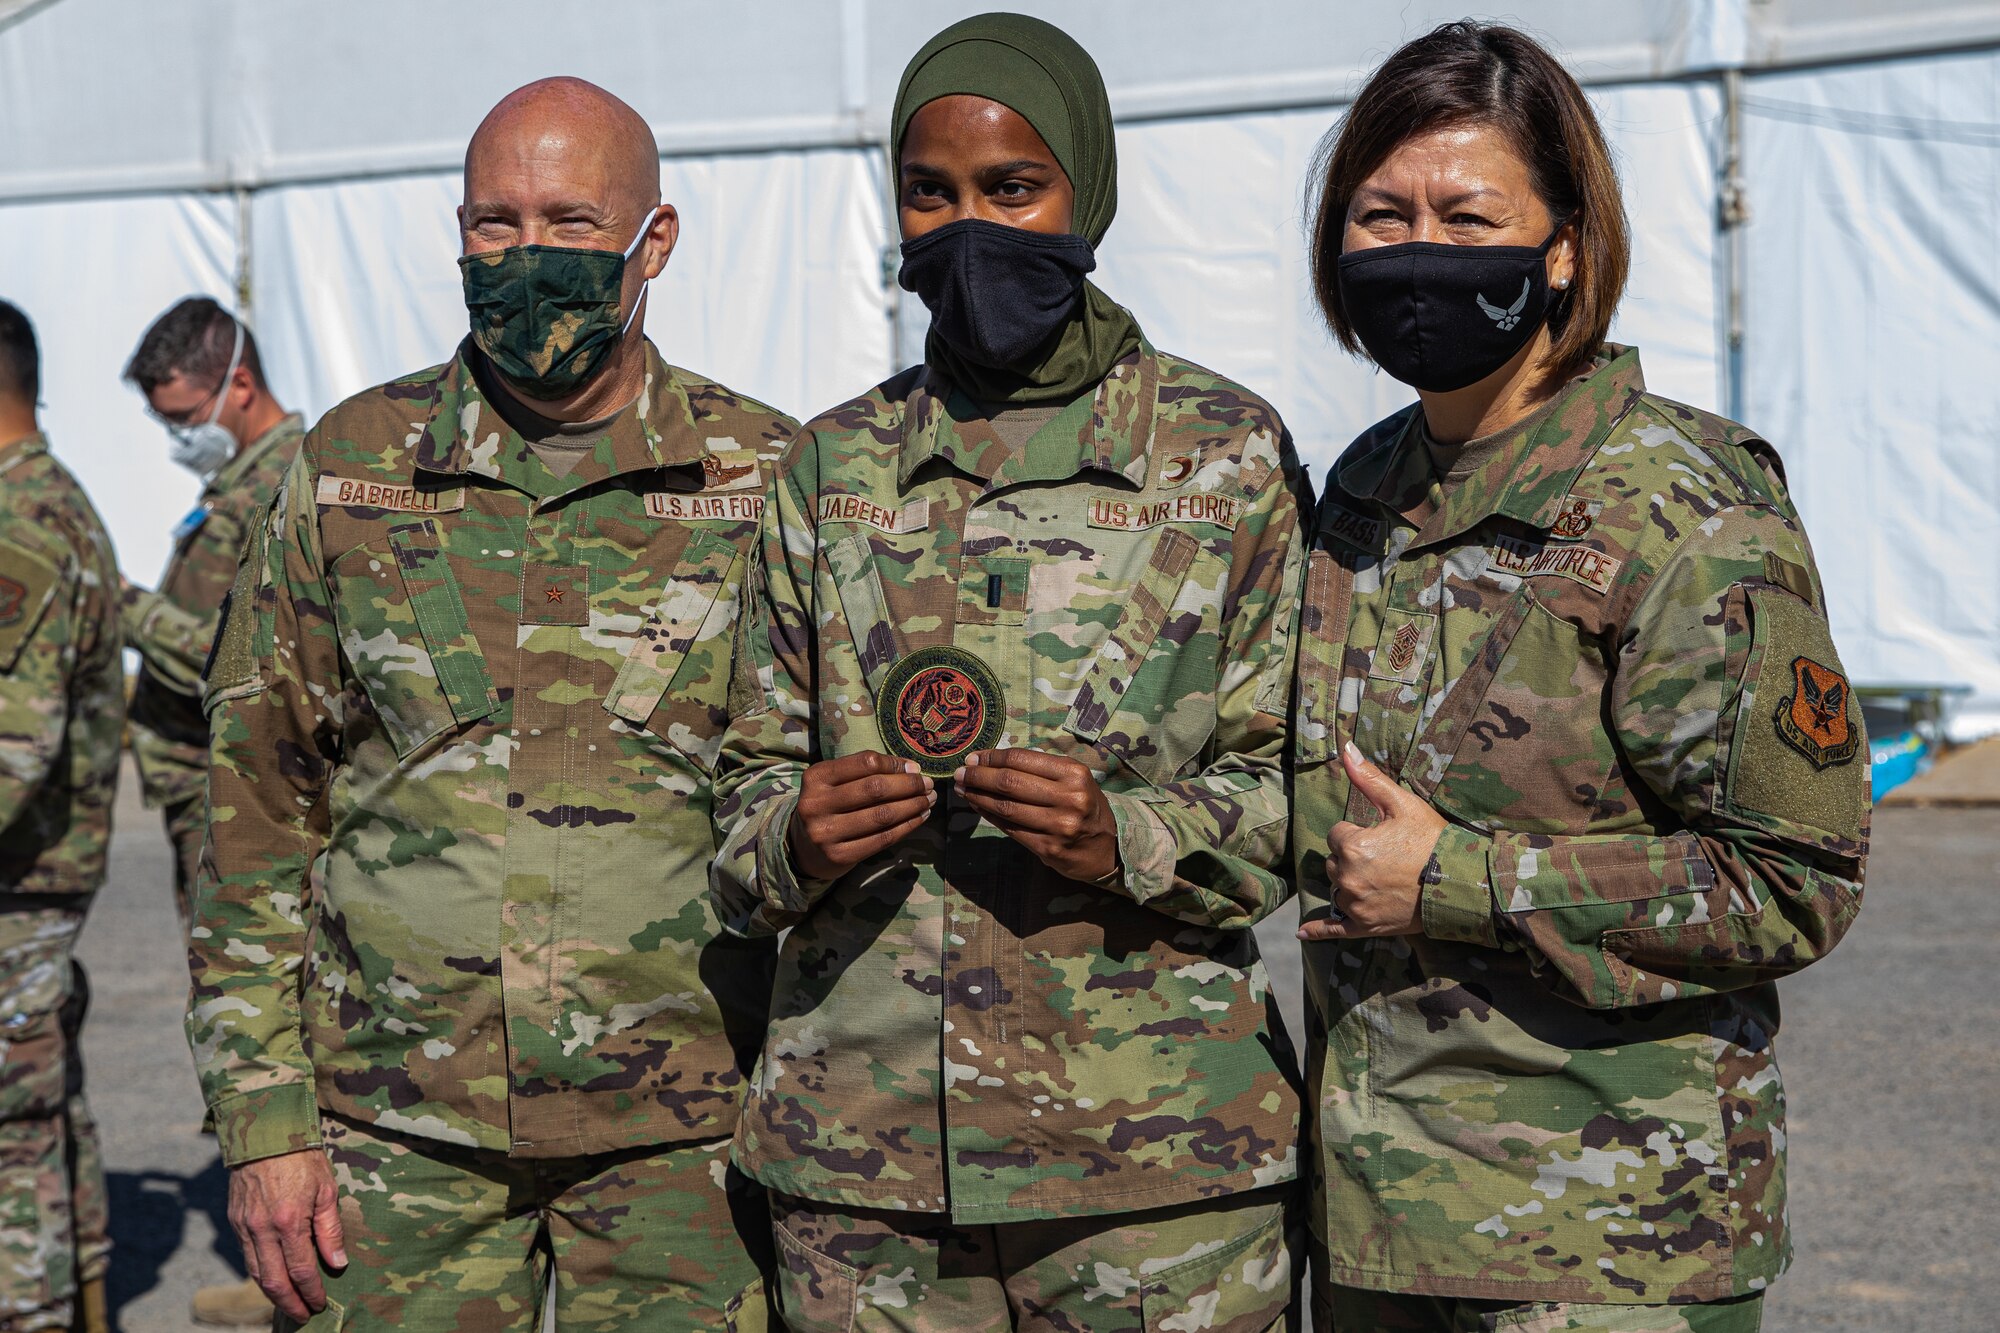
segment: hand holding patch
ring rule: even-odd
[[[953,779],[968,805],[1063,877],[1092,883],[1107,878],[1119,869],[1116,819],[1090,768],[1075,760],[1027,748],[985,749],[970,755]]]

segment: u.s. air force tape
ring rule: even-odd
[[[915,761],[931,777],[949,777],[971,752],[995,746],[1001,735],[1005,718],[1003,693],[990,668],[973,654],[950,645],[921,648],[892,665],[878,694],[878,714],[885,743],[893,754]]]

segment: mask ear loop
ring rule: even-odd
[[[649,210],[639,231],[622,255],[622,262],[628,263],[649,232],[661,206],[657,205]],[[642,280],[642,290],[620,330],[619,339],[623,339],[644,306],[651,279]]]
[[[206,423],[212,425],[217,424],[236,370],[240,364],[240,360],[245,340],[245,330],[241,320],[231,315],[234,332],[234,342],[231,357],[223,378],[216,392],[216,403]]]

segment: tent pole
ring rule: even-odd
[[[237,260],[235,279],[237,311],[240,317],[247,323],[253,319],[252,304],[252,192],[248,186],[239,185],[233,190],[236,208]]]
[[[1742,69],[1730,68],[1722,72],[1725,131],[1725,144],[1717,204],[1717,223],[1724,247],[1727,270],[1726,319],[1725,413],[1733,420],[1742,420],[1745,412],[1745,373],[1744,360],[1747,245],[1744,230],[1751,216],[1743,173],[1742,146]]]

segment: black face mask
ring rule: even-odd
[[[1337,277],[1346,316],[1366,351],[1385,372],[1420,391],[1447,392],[1467,387],[1495,372],[1526,345],[1552,309],[1544,259],[1564,224],[1560,220],[1547,240],[1535,247],[1463,245],[1414,242],[1349,251],[1337,259]]]
[[[1096,267],[1093,248],[1082,236],[1039,233],[977,219],[961,219],[902,244],[901,287],[918,295],[932,314],[934,332],[956,353],[981,366],[1003,369],[1026,365],[1076,311],[1085,276]]]

